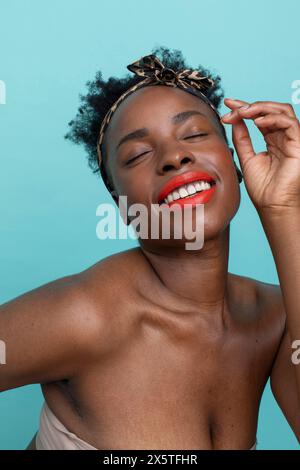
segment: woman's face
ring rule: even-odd
[[[118,196],[126,194],[128,206],[135,203],[144,204],[150,210],[151,204],[158,204],[161,191],[170,180],[191,171],[208,173],[214,180],[215,185],[212,197],[204,204],[204,236],[205,240],[216,236],[226,228],[238,209],[240,200],[240,190],[231,152],[226,143],[214,111],[202,100],[178,88],[157,85],[142,88],[127,97],[116,110],[106,131],[105,140],[107,160],[105,164],[110,174]],[[181,246],[185,240],[147,240],[148,243]],[[173,118],[180,113],[184,113],[178,119]],[[196,113],[186,113],[192,110]]]

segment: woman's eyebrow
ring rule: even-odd
[[[145,137],[149,135],[149,130],[146,128],[141,128],[133,131],[123,136],[118,143],[116,147],[117,151],[121,145],[128,141]],[[207,115],[197,110],[188,110],[179,113],[173,116],[172,115],[171,122],[174,124],[178,124],[183,122],[195,115],[199,115],[206,118],[207,120]]]

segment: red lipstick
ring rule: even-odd
[[[200,204],[206,203],[210,200],[214,193],[216,188],[215,181],[213,177],[207,173],[200,171],[190,171],[184,173],[169,180],[163,187],[160,192],[158,196],[158,204],[163,203],[168,194],[181,186],[197,181],[204,181],[208,182],[212,184],[211,188],[201,191],[189,196],[172,201],[167,205],[171,206],[177,204],[182,206],[186,204]]]

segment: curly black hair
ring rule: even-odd
[[[110,77],[107,81],[103,80],[101,71],[98,71],[94,80],[86,82],[87,90],[86,95],[79,94],[81,104],[75,117],[67,124],[70,128],[64,137],[69,140],[77,144],[82,144],[87,152],[88,160],[88,164],[94,173],[100,173],[98,161],[97,148],[97,143],[101,122],[110,108],[119,97],[129,88],[144,78],[127,73],[123,78]],[[182,52],[176,49],[172,50],[163,46],[158,46],[153,48],[151,53],[157,56],[163,63],[167,67],[177,71],[188,68],[195,68],[188,65],[183,57]],[[224,94],[220,84],[221,79],[219,75],[212,75],[211,72],[200,65],[197,68],[202,74],[211,78],[214,80],[214,85],[203,92],[218,110]],[[228,141],[225,129],[221,122],[217,121],[220,127],[225,140],[228,146]],[[106,153],[104,140],[101,150],[104,162]],[[107,178],[111,181],[110,174]]]

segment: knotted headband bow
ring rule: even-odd
[[[127,68],[138,76],[145,77],[145,78],[124,92],[111,107],[105,116],[100,127],[99,136],[97,144],[97,148],[99,167],[104,182],[111,193],[112,189],[103,166],[102,158],[101,145],[103,141],[105,131],[111,119],[113,114],[122,101],[130,94],[142,87],[149,85],[162,85],[178,87],[186,91],[199,97],[209,105],[221,120],[221,116],[216,108],[203,92],[213,86],[214,82],[212,79],[202,75],[200,71],[196,70],[188,69],[176,72],[169,68],[165,67],[163,63],[154,54],[149,54],[128,65]]]

